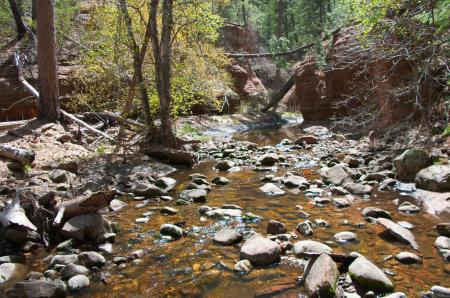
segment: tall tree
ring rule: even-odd
[[[159,0],[151,0],[150,5],[150,36],[154,58],[155,76],[155,80],[160,106],[160,112],[161,127],[159,132],[154,141],[164,146],[174,148],[179,146],[172,129],[171,108],[172,97],[171,96],[171,51],[172,43],[171,39],[173,26],[173,0],[164,0],[162,6],[162,12],[161,33],[159,38],[158,22],[157,20],[158,14]]]
[[[17,39],[19,40],[23,38],[25,36],[26,32],[26,26],[23,21],[21,11],[16,1],[14,0],[8,0],[13,15],[17,30]]]
[[[40,88],[40,97],[38,105],[38,119],[46,121],[58,121],[60,112],[58,95],[59,96],[57,72],[56,43],[55,25],[54,4],[54,0],[39,0],[37,3],[37,23],[38,65]]]

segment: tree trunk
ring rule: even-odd
[[[38,64],[40,87],[40,97],[38,107],[38,119],[51,122],[59,119],[59,96],[57,72],[56,45],[54,6],[54,0],[39,0],[37,4],[37,25],[38,47]]]
[[[128,40],[132,49],[133,53],[133,62],[134,74],[139,85],[140,96],[145,120],[148,129],[153,131],[153,120],[150,111],[149,101],[148,94],[142,70],[143,56],[140,51],[133,33],[132,24],[132,20],[129,14],[126,0],[120,0],[119,4],[122,15],[125,20],[126,25],[127,29]]]
[[[26,27],[24,23],[22,18],[21,11],[18,6],[15,0],[8,0],[10,5],[11,11],[13,15],[17,30],[17,39],[19,40],[23,38],[25,36],[26,32]]]

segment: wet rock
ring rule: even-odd
[[[445,236],[438,236],[434,244],[438,249],[450,249],[450,238]]]
[[[321,254],[317,259],[307,270],[308,272],[304,282],[305,289],[309,297],[335,297],[336,286],[339,276],[339,272],[337,266],[328,254]]]
[[[240,273],[246,274],[250,272],[252,270],[252,266],[250,261],[244,259],[235,264],[234,269],[236,271]]]
[[[179,213],[179,210],[175,208],[166,206],[164,207],[159,211],[163,214],[170,215],[174,215]]]
[[[62,183],[71,182],[75,177],[75,175],[65,170],[60,169],[56,169],[51,171],[50,170],[49,176],[50,180],[55,183]]]
[[[196,203],[202,203],[206,202],[207,196],[207,192],[204,190],[198,189],[194,189],[192,190],[185,190],[180,193],[180,199],[188,201],[192,201]]]
[[[416,180],[415,178],[416,186],[419,188],[431,191],[439,192],[443,192],[450,191],[450,165],[434,165],[424,169],[417,173]]]
[[[378,218],[379,223],[385,227],[389,233],[393,236],[398,240],[403,243],[411,245],[414,249],[418,250],[419,248],[418,244],[416,243],[414,235],[408,230],[386,218]]]
[[[436,224],[436,229],[439,235],[442,236],[450,237],[450,223],[441,223],[437,225]]]
[[[272,166],[276,164],[279,160],[279,156],[277,154],[273,153],[268,153],[270,154],[263,155],[260,159],[260,161],[261,165],[266,166]]]
[[[212,179],[212,183],[216,185],[221,185],[221,186],[229,184],[230,182],[227,178],[220,176],[218,176]]]
[[[277,235],[280,234],[284,234],[287,232],[287,228],[285,224],[279,221],[274,220],[270,220],[268,223],[267,228],[267,234]]]
[[[404,152],[399,156],[395,158],[393,162],[396,170],[397,176],[400,180],[405,181],[413,181],[417,173],[431,164],[431,160],[429,155],[426,151],[418,149],[409,149]]]
[[[34,298],[66,298],[66,288],[64,283],[50,280],[46,280],[32,280],[22,281],[14,284],[12,288],[7,291],[6,297],[11,298],[21,297]]]
[[[285,186],[289,188],[309,187],[309,184],[306,178],[299,176],[295,175],[291,175],[282,179],[284,180],[282,181]]]
[[[185,186],[185,190],[203,190],[207,192],[209,192],[211,191],[211,187],[210,185],[200,184],[193,183],[189,183],[189,184]]]
[[[249,260],[252,264],[259,265],[270,265],[279,260],[281,252],[281,247],[277,243],[266,238],[257,235],[248,239],[244,244],[241,249],[240,254],[241,258]]]
[[[227,171],[233,167],[234,167],[234,163],[226,160],[227,161],[220,161],[220,162],[216,164],[215,168],[220,171]]]
[[[117,199],[113,199],[110,203],[109,208],[111,211],[118,211],[122,209],[127,206],[127,203],[126,203],[122,201]]]
[[[78,261],[77,255],[75,254],[72,254],[68,255],[56,255],[51,259],[49,267],[51,268],[57,265],[67,265],[73,263],[77,263]]]
[[[38,280],[44,277],[44,274],[40,272],[32,271],[30,272],[29,272],[25,278],[25,280]]]
[[[243,208],[237,205],[233,204],[223,204],[222,207],[222,209],[237,209],[242,210]]]
[[[391,178],[387,178],[381,182],[379,186],[379,190],[387,190],[394,187],[396,185],[397,181],[397,180]]]
[[[364,217],[381,218],[391,219],[391,217],[390,213],[382,209],[375,207],[368,207],[364,209],[363,208],[362,214]]]
[[[234,230],[226,228],[225,228],[216,233],[213,239],[214,242],[219,244],[222,245],[232,245],[238,243],[243,239],[242,235],[238,232]]]
[[[285,191],[284,191],[274,184],[272,183],[267,183],[259,189],[268,195],[275,196],[284,195],[285,193]]]
[[[200,173],[194,173],[189,175],[189,179],[193,180],[193,179],[197,178],[201,178],[205,179],[208,178],[204,175]]]
[[[90,284],[89,278],[84,275],[77,275],[75,276],[74,276],[68,280],[68,289],[72,292],[76,292],[87,288],[91,285]]]
[[[98,244],[107,243],[114,243],[116,238],[116,234],[114,233],[106,233],[101,235],[97,238],[97,242]]]
[[[450,288],[443,287],[441,286],[434,286],[431,289],[432,294],[433,292],[433,298],[449,298],[450,296]]]
[[[351,204],[347,199],[343,198],[335,198],[332,200],[336,207],[341,208],[345,208],[350,206]]]
[[[351,194],[358,195],[366,195],[371,193],[372,192],[372,188],[371,186],[358,183],[348,183],[347,185],[346,183],[345,189],[349,191]]]
[[[220,219],[228,217],[241,217],[242,215],[242,211],[238,209],[228,209],[219,208],[208,211],[204,214],[208,217],[209,217],[217,219]]]
[[[322,177],[324,182],[326,183],[330,183],[336,185],[344,185],[353,181],[352,177],[353,173],[350,169],[340,164],[339,164],[332,167],[327,167],[323,168],[320,170],[320,174]]]
[[[339,243],[342,243],[354,241],[357,239],[357,235],[355,233],[347,231],[343,231],[336,234],[334,236],[335,241]]]
[[[393,284],[381,269],[367,259],[363,257],[359,257],[354,261],[353,261],[349,267],[349,273],[352,279],[365,288],[365,289],[380,292],[388,292],[393,290]]]
[[[170,236],[174,238],[179,238],[183,236],[183,230],[179,227],[175,225],[171,224],[162,224],[160,228],[160,234]]]
[[[112,233],[111,223],[105,219],[99,214],[93,213],[85,214],[73,217],[66,222],[62,228],[61,232],[64,237],[74,239],[80,242],[83,242],[88,239],[95,240],[101,235],[108,233]]]
[[[0,285],[1,285],[9,281],[14,275],[16,271],[16,264],[12,263],[4,263],[0,265]]]
[[[405,202],[401,204],[398,209],[399,212],[411,214],[412,213],[416,213],[420,212],[420,207],[417,206],[409,202]]]
[[[107,243],[100,244],[97,246],[99,251],[104,253],[111,254],[113,253],[113,245],[111,243],[107,242]]]
[[[332,193],[332,194],[340,196],[344,196],[350,194],[349,191],[348,191],[344,188],[340,186],[334,186],[330,189]]]
[[[155,180],[154,184],[159,187],[165,190],[169,190],[173,188],[176,184],[178,182],[174,179],[169,177],[161,177],[156,180]]]
[[[404,228],[409,229],[407,230],[411,230],[415,228],[416,227],[412,224],[406,221],[400,221],[396,223],[398,224]]]
[[[323,190],[319,188],[313,187],[315,188],[311,188],[307,189],[304,193],[306,198],[316,198],[321,199],[329,201],[327,202],[323,201],[322,203],[327,204],[330,202],[331,202],[331,200],[327,198],[321,198],[323,194]],[[317,201],[316,201],[316,203],[321,203]]]
[[[312,223],[309,221],[305,221],[303,222],[298,224],[297,229],[297,231],[301,234],[305,236],[311,236],[314,234],[312,226]]]
[[[140,224],[144,224],[148,222],[149,220],[149,218],[148,217],[145,217],[141,218],[137,218],[135,221],[135,223]]]
[[[140,183],[136,185],[135,185],[133,189],[133,193],[138,196],[151,197],[157,197],[162,195],[166,195],[167,193],[166,191],[153,184],[145,183]]]
[[[106,263],[106,259],[100,254],[96,252],[92,251],[87,251],[89,252],[83,252],[78,255],[78,261],[82,264],[90,268],[95,266],[96,267],[103,267]]]
[[[303,130],[308,133],[311,134],[319,136],[323,136],[329,134],[330,132],[327,127],[321,126],[312,126],[310,127],[304,128]]]
[[[202,178],[195,178],[193,180],[192,178],[192,182],[195,184],[200,185],[209,185],[209,183],[206,179]]]
[[[302,145],[305,143],[308,144],[317,144],[318,142],[318,138],[313,135],[305,135],[298,137],[294,142],[295,144]]]
[[[395,257],[395,259],[401,263],[406,264],[410,264],[419,263],[421,262],[421,258],[417,255],[413,253],[409,252],[399,252]]]
[[[71,264],[66,265],[61,271],[61,277],[64,279],[69,279],[74,276],[79,275],[88,275],[90,271],[89,270],[89,269],[84,266],[71,263]]]
[[[207,213],[207,212],[212,210],[212,208],[208,206],[204,205],[202,206],[200,206],[198,210],[201,215],[203,215]]]

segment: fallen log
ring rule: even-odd
[[[0,131],[2,130],[6,130],[14,128],[27,124],[29,122],[26,120],[20,120],[22,121],[18,121],[2,122],[0,124]]]
[[[87,213],[91,213],[99,210],[109,206],[110,203],[113,199],[116,194],[115,188],[111,190],[103,191],[94,192],[95,193],[67,201],[61,202],[56,206],[57,214],[53,222],[53,225],[56,226],[60,225],[63,219],[67,220],[75,216]]]
[[[65,117],[69,119],[95,133],[104,137],[114,143],[115,143],[115,139],[110,136],[98,130],[81,120],[77,118],[71,114],[61,109],[60,108],[60,113]],[[26,81],[22,74],[20,67],[19,61],[19,57],[17,53],[14,54],[14,58],[13,60],[17,70],[19,80],[25,88],[28,91],[34,96],[38,99],[39,99],[39,92],[30,84]]]
[[[32,151],[27,149],[14,147],[9,145],[0,145],[0,157],[4,157],[13,160],[21,162],[23,164],[32,164],[35,159],[35,153]]]
[[[311,43],[306,45],[305,45],[289,51],[284,52],[272,53],[256,53],[252,54],[242,53],[226,53],[225,55],[229,58],[254,58],[271,57],[288,56],[312,47],[316,44],[315,43]]]
[[[150,146],[143,149],[143,152],[147,155],[171,164],[185,165],[191,167],[197,163],[197,157],[193,154],[183,150],[172,149],[168,148],[164,148],[157,146]]]
[[[141,128],[145,128],[145,125],[137,121],[136,121],[129,119],[124,119],[119,113],[109,112],[86,112],[82,114],[84,115],[82,116],[93,119],[100,120],[104,122],[108,121],[111,122],[115,122],[119,123],[121,122],[129,126],[135,126]]]
[[[269,103],[261,109],[262,112],[266,112],[273,107],[280,101],[281,101],[288,91],[291,89],[295,82],[295,75],[292,75],[274,95]]]

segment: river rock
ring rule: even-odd
[[[111,223],[102,216],[102,215],[94,213],[89,213],[73,217],[66,222],[61,230],[61,232],[64,237],[74,239],[80,242],[83,242],[89,239],[93,240],[97,240],[99,236],[108,233],[113,233]]]
[[[227,178],[220,176],[216,176],[218,177],[213,178],[211,182],[216,185],[221,185],[221,186],[229,184],[230,182]]]
[[[402,154],[395,158],[393,162],[396,170],[397,176],[400,180],[405,181],[413,181],[419,171],[425,168],[431,164],[431,159],[429,155],[426,151],[418,149],[409,149],[402,153]]]
[[[312,224],[309,220],[298,224],[297,229],[297,231],[301,234],[305,236],[311,236],[314,234],[312,226]]]
[[[175,208],[166,206],[164,207],[159,211],[163,214],[170,215],[174,215],[179,213],[179,210]]]
[[[250,272],[252,269],[251,261],[243,259],[245,260],[241,260],[235,264],[234,269],[235,271],[246,274]]]
[[[417,173],[416,180],[415,178],[416,186],[419,188],[431,191],[440,192],[445,192],[450,191],[450,165],[433,165],[426,168]]]
[[[275,196],[285,195],[285,191],[284,191],[274,184],[272,183],[267,183],[263,186],[259,189],[268,195]]]
[[[18,282],[14,284],[12,288],[7,291],[6,297],[11,298],[23,297],[32,298],[66,298],[66,288],[64,283],[60,282],[54,281],[48,279],[46,280],[30,280]]]
[[[362,214],[364,217],[381,218],[391,219],[391,217],[390,213],[382,209],[375,207],[365,207],[367,208],[363,209]]]
[[[345,189],[351,193],[351,194],[358,195],[366,195],[371,193],[372,192],[372,188],[371,186],[358,183],[348,183],[347,185],[346,183]]]
[[[198,203],[206,202],[207,196],[207,191],[200,189],[193,189],[191,190],[185,190],[180,193],[180,197],[182,200],[191,201]]]
[[[56,255],[52,257],[49,267],[51,268],[55,266],[56,265],[67,265],[73,263],[77,263],[78,261],[77,255],[75,254],[70,254],[68,255]]]
[[[378,222],[386,228],[388,232],[398,240],[403,243],[411,245],[414,249],[418,250],[419,248],[418,244],[416,243],[415,238],[411,231],[408,230],[386,218],[378,218]]]
[[[174,238],[179,238],[183,236],[183,230],[179,227],[175,225],[171,224],[162,224],[160,228],[160,234],[170,236]]]
[[[268,223],[267,228],[267,234],[277,235],[280,234],[284,234],[287,232],[287,228],[285,224],[279,221],[274,220],[270,220]]]
[[[363,286],[365,289],[380,292],[387,292],[393,290],[393,284],[381,269],[364,257],[360,256],[356,260],[352,262],[348,269],[352,280]]]
[[[336,185],[344,185],[353,181],[352,177],[353,173],[352,170],[344,166],[344,165],[339,164],[332,167],[327,167],[323,168],[320,170],[320,174],[322,177],[324,182],[326,183],[330,183]]]
[[[313,264],[305,271],[308,271],[304,283],[305,289],[309,297],[319,297],[323,298],[330,297],[335,297],[336,286],[339,276],[339,272],[337,266],[330,256],[326,254],[321,254]]]
[[[113,199],[110,203],[109,208],[111,211],[118,211],[122,209],[127,206],[127,203],[126,203],[122,201],[117,199]]]
[[[213,239],[214,242],[219,244],[222,245],[232,245],[238,243],[242,240],[243,236],[238,232],[234,230],[226,228],[225,228],[216,233]]]
[[[387,190],[393,187],[397,184],[397,180],[390,178],[388,178],[384,180],[379,184],[379,190]]]
[[[78,261],[82,264],[90,268],[95,266],[96,267],[103,267],[106,263],[106,259],[100,254],[96,252],[92,251],[86,251],[88,252],[83,252],[78,255]]]
[[[420,212],[420,207],[417,206],[409,202],[405,202],[401,204],[398,209],[399,212],[411,214]]]
[[[218,209],[213,209],[205,213],[206,216],[209,217],[217,219],[221,219],[227,217],[241,217],[242,215],[242,211],[238,209],[230,209],[216,208]]]
[[[285,186],[289,188],[309,187],[309,184],[306,178],[299,176],[295,175],[291,175],[284,178],[283,177],[283,181],[282,181]]]
[[[154,184],[159,187],[167,191],[168,190],[172,189],[176,184],[178,182],[174,179],[169,177],[161,177],[156,180],[155,180]]]
[[[272,166],[278,162],[279,161],[279,157],[277,154],[273,153],[268,153],[270,154],[266,154],[262,156],[261,155],[260,161],[261,165],[266,166]]]
[[[345,208],[350,206],[352,204],[345,198],[335,198],[332,200],[334,204],[337,208]]]
[[[333,249],[327,245],[316,241],[308,240],[303,240],[296,242],[293,247],[294,254],[300,257],[304,253],[330,253],[334,250]]]
[[[12,263],[4,263],[0,265],[0,285],[1,285],[9,281],[14,275],[16,271],[16,264]]]
[[[303,135],[299,137],[293,142],[298,145],[303,145],[304,143],[309,144],[317,144],[318,142],[318,138],[313,135]]]
[[[450,238],[445,236],[438,236],[434,244],[438,249],[450,249]]]
[[[354,241],[357,239],[357,235],[355,233],[347,231],[342,231],[344,232],[340,232],[334,235],[336,242],[341,243],[349,242]]]
[[[226,160],[224,161],[220,161],[220,162],[216,164],[215,168],[220,171],[227,171],[233,167],[234,167],[234,163],[231,161]]]
[[[450,296],[450,288],[443,287],[441,286],[434,286],[431,289],[432,294],[433,292],[433,298],[449,298]]]
[[[136,185],[135,185],[133,189],[133,193],[138,196],[151,197],[157,197],[162,195],[166,195],[167,193],[166,191],[153,184],[147,183],[140,183]]]
[[[55,183],[63,183],[70,182],[75,178],[75,174],[72,173],[68,171],[60,169],[57,169],[50,171],[49,176],[50,180]]]
[[[87,288],[91,285],[90,284],[89,278],[84,275],[77,275],[75,276],[74,276],[68,280],[68,289],[73,292],[76,292]]]
[[[441,223],[437,225],[436,224],[436,229],[439,235],[442,236],[450,237],[450,223]]]
[[[275,242],[261,236],[257,235],[248,239],[244,244],[241,249],[240,254],[241,258],[249,260],[252,264],[259,265],[270,265],[279,260],[281,252],[281,248],[278,243]]]
[[[89,269],[84,266],[71,263],[71,264],[66,265],[60,272],[63,279],[69,279],[74,276],[79,275],[86,275],[90,273]]]
[[[413,253],[409,252],[399,252],[395,257],[395,259],[401,263],[406,264],[410,264],[419,263],[421,262],[421,258],[417,255]]]
[[[341,186],[334,186],[330,188],[330,189],[332,193],[332,194],[340,196],[344,196],[350,194],[346,189]]]

